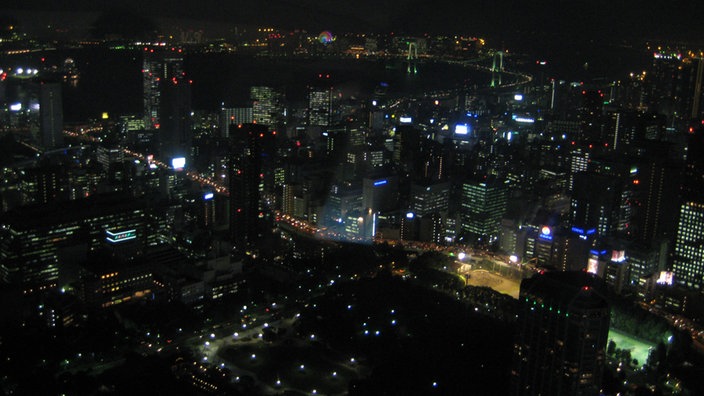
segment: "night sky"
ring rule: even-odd
[[[230,23],[260,25],[265,24],[287,29],[301,28],[313,31],[328,29],[338,31],[420,33],[456,33],[484,35],[519,45],[533,41],[570,41],[657,38],[682,39],[704,41],[704,24],[699,20],[704,13],[704,2],[696,0],[651,1],[621,0],[566,1],[558,0],[513,1],[509,0],[325,0],[269,0],[265,1],[243,0],[202,0],[189,2],[124,0],[119,2],[103,0],[38,0],[30,1],[10,0],[5,2],[5,10],[78,11],[99,12],[119,6],[147,16],[186,18]]]

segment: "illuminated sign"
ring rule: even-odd
[[[582,235],[590,235],[596,233],[596,229],[591,229],[585,230],[581,228],[577,227],[572,227],[571,230],[576,233]]]
[[[186,160],[184,157],[176,157],[178,158],[173,158],[171,162],[172,166],[172,168],[177,170],[185,168]]]
[[[407,213],[406,214],[406,218],[409,219],[413,219],[415,216],[413,212],[409,212]]]
[[[214,193],[210,192],[208,193],[206,193],[203,197],[204,200],[212,200],[214,196]]]
[[[379,186],[387,184],[388,181],[386,180],[380,180],[375,182],[374,181],[374,186]]]
[[[515,117],[514,120],[519,123],[531,123],[531,124],[535,122],[535,120],[531,118],[523,117]]]
[[[517,101],[522,101],[523,99],[523,95],[521,94],[515,94],[514,96],[514,100]]]
[[[540,238],[542,239],[551,241],[553,237],[552,236],[552,232],[551,228],[547,226],[543,226],[541,229],[539,237]]]
[[[412,117],[403,117],[403,116],[399,118],[400,123],[408,124],[412,123]]]
[[[106,229],[106,236],[107,234],[106,240],[111,243],[119,243],[138,238],[137,237],[137,233],[136,229],[128,230],[114,233]]]
[[[466,135],[469,133],[469,129],[467,124],[457,124],[455,127],[454,133],[460,135]]]
[[[16,112],[21,110],[22,108],[22,104],[20,103],[13,103],[15,104],[11,104],[9,108],[10,108],[10,111],[14,111]]]

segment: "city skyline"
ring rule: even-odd
[[[699,376],[704,363],[704,198],[704,50],[698,41],[679,41],[673,31],[696,36],[696,29],[679,29],[697,16],[682,14],[685,2],[632,9],[632,2],[519,3],[472,1],[458,5],[429,1],[260,3],[234,2],[217,5],[209,0],[172,7],[161,1],[144,4],[128,1],[129,13],[112,9],[112,2],[28,4],[15,26],[5,18],[0,36],[0,354],[0,394],[225,394],[230,395],[521,394],[639,395],[704,392]],[[81,23],[52,22],[53,15],[79,8]]]
[[[450,1],[397,0],[380,3],[371,0],[352,3],[334,0],[322,3],[310,0],[294,2],[284,1],[264,2],[234,1],[225,3],[213,1],[174,4],[162,1],[131,1],[114,2],[77,1],[11,2],[3,14],[12,15],[13,10],[26,10],[33,13],[62,15],[80,24],[88,21],[69,17],[69,13],[77,12],[97,14],[119,10],[132,12],[153,20],[161,18],[173,18],[216,23],[269,26],[284,29],[331,30],[338,32],[420,34],[464,34],[485,35],[512,44],[533,36],[537,40],[560,41],[586,44],[591,40],[632,40],[636,39],[699,40],[704,30],[695,18],[704,11],[704,5],[694,0],[667,2],[660,1],[640,2],[634,0],[618,2],[600,0],[567,2],[552,0],[525,2],[475,0],[458,3]],[[34,24],[28,17],[27,25]],[[555,45],[549,42],[541,45]]]

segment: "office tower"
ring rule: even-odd
[[[173,48],[151,47],[144,47],[143,52],[142,83],[143,81],[143,114],[146,125],[150,128],[155,129],[159,129],[161,124],[161,87],[164,82],[171,82],[175,79],[180,82],[183,82],[185,75],[183,67],[183,53],[182,49]]]
[[[411,211],[417,215],[422,217],[434,213],[447,212],[449,206],[450,186],[450,182],[443,182],[441,183],[414,183],[411,187]]]
[[[633,222],[635,218],[636,196],[639,183],[637,167],[629,162],[607,158],[603,159],[592,157],[587,171],[578,173],[574,177],[573,192],[570,203],[570,215],[571,225],[585,230],[596,229],[597,235],[602,237],[625,236],[634,236]]]
[[[596,88],[586,88],[582,87],[582,98],[580,107],[578,109],[578,114],[582,125],[581,138],[580,140],[587,141],[601,141],[601,120],[604,97],[604,93],[600,90]]]
[[[229,175],[230,187],[230,235],[234,246],[239,249],[243,249],[257,240],[258,235],[257,222],[260,211],[260,192],[263,187],[262,158],[264,153],[270,153],[273,145],[274,132],[270,132],[264,124],[240,124],[230,129],[230,142],[231,146],[230,153]]]
[[[252,102],[252,122],[270,126],[270,129],[275,129],[280,120],[284,117],[284,96],[279,90],[272,87],[262,86],[254,86],[250,88],[250,99]]]
[[[374,213],[392,210],[397,207],[398,197],[398,178],[394,177],[387,177],[383,178],[363,178],[363,200],[362,205],[363,209],[371,208]]]
[[[161,148],[161,157],[165,162],[170,163],[173,158],[185,158],[188,164],[191,158],[192,142],[192,119],[190,82],[182,78],[175,77],[170,80],[162,80],[161,85],[159,116],[160,126],[158,134]]]
[[[704,234],[704,203],[693,201],[686,202],[681,205],[675,241],[673,260],[673,270],[676,283],[689,289],[701,291],[704,286],[704,245],[702,245],[702,237]]]
[[[395,163],[399,165],[406,171],[412,172],[414,163],[418,156],[421,146],[421,131],[409,125],[401,125],[396,128],[396,132],[394,136],[394,142],[393,159]]]
[[[164,213],[155,211],[146,200],[134,199],[124,194],[95,195],[84,200],[62,202],[22,207],[4,214],[0,218],[0,277],[6,282],[20,285],[26,294],[49,289],[57,286],[60,265],[64,265],[85,259],[87,253],[98,249],[107,242],[113,244],[122,244],[128,241],[139,244],[139,249],[161,243],[156,230],[162,228],[166,218]]]
[[[462,184],[461,199],[461,203],[462,231],[470,236],[489,244],[498,238],[501,221],[507,206],[507,189],[502,179],[491,178],[487,180],[470,180]]]
[[[350,142],[350,134],[347,128],[329,128],[321,133],[321,140],[325,147],[325,153],[328,158],[335,158],[339,155],[345,152]]]
[[[669,125],[677,127],[683,126],[691,119],[700,118],[702,109],[702,88],[704,72],[704,63],[700,57],[691,57],[680,53],[668,52],[654,52],[651,71],[647,79],[650,83],[651,88],[648,102],[649,110],[658,112],[667,116]]]
[[[330,126],[333,122],[333,88],[330,86],[318,86],[316,87],[309,87],[308,96],[308,125],[313,126]]]
[[[354,211],[359,211],[362,209],[363,195],[362,190],[358,188],[348,187],[346,188],[336,184],[331,187],[325,205],[325,224],[332,225],[336,225],[343,222],[349,212]]]
[[[250,123],[254,122],[253,113],[253,107],[246,107],[228,108],[222,107],[219,117],[220,132],[220,136],[225,138],[229,137],[229,133],[230,125],[234,125]]]
[[[40,144],[43,148],[48,149],[57,148],[63,146],[63,115],[61,82],[41,81],[39,90],[40,122]]]
[[[702,58],[700,52],[700,57],[695,58],[691,58],[693,75],[695,75],[693,79],[694,83],[692,95],[692,102],[690,118],[693,119],[702,119],[702,98],[704,87],[704,58]]]
[[[571,199],[571,224],[582,229],[596,229],[599,235],[605,236],[610,235],[615,231],[614,223],[617,222],[618,214],[617,201],[619,197],[617,190],[619,187],[614,179],[608,176],[583,172],[575,175],[575,181],[574,190]]]
[[[687,288],[701,291],[704,286],[704,247],[702,243],[702,235],[704,235],[704,124],[695,128],[691,128],[687,138],[687,147],[684,173],[681,188],[681,200],[674,243],[673,270],[676,283]]]
[[[302,189],[300,185],[296,183],[288,183],[283,185],[282,206],[282,213],[289,215],[295,215],[295,205],[296,197],[300,195]]]
[[[599,396],[604,366],[610,316],[610,306],[603,293],[603,282],[593,274],[580,272],[550,272],[536,275],[529,279],[524,279],[521,284],[519,300],[520,305],[514,347],[514,357],[511,375],[511,395],[595,395]]]
[[[200,219],[199,220],[200,225],[206,228],[214,228],[216,221],[216,214],[217,210],[216,205],[216,198],[213,192],[208,191],[202,194],[201,209],[199,215]]]
[[[647,246],[654,244],[665,238],[671,239],[675,232],[677,215],[679,210],[677,193],[681,180],[681,172],[679,168],[661,159],[655,158],[648,158],[637,167],[639,193],[637,199],[639,209],[635,218],[636,239]]]
[[[69,177],[69,173],[66,167],[55,165],[44,165],[37,168],[26,169],[26,180],[23,184],[24,193],[27,194],[26,201],[39,204],[43,204],[59,200],[64,200],[68,198],[67,188]]]

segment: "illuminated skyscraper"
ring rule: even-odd
[[[450,182],[444,182],[440,183],[414,183],[411,188],[411,201],[412,211],[417,215],[422,217],[432,213],[447,212],[449,206],[450,186]]]
[[[551,272],[537,275],[522,281],[519,299],[520,305],[514,347],[514,359],[511,374],[511,395],[599,395],[605,362],[605,354],[610,318],[610,306],[603,293],[603,282],[593,274],[578,272]]]
[[[674,244],[673,267],[675,282],[684,287],[700,291],[704,289],[704,245],[703,241],[704,231],[704,124],[690,129],[686,154],[684,177],[681,190],[682,202],[680,207]]]
[[[673,269],[676,282],[684,287],[701,291],[704,287],[704,246],[701,239],[704,235],[704,203],[690,201],[682,204],[680,211],[676,237],[673,261]]]
[[[158,129],[161,123],[161,86],[163,81],[183,80],[185,76],[183,65],[183,55],[181,49],[171,48],[167,49],[159,47],[144,47],[143,56],[142,78],[143,80],[143,101],[144,107],[143,114],[146,124],[149,128]]]
[[[276,128],[277,123],[284,116],[283,99],[283,94],[278,90],[274,88],[265,86],[255,86],[250,88],[250,98],[252,101],[252,114],[253,122],[270,126],[272,129]]]
[[[462,186],[461,206],[462,230],[476,238],[480,238],[486,242],[491,242],[498,237],[501,220],[506,210],[507,200],[507,190],[503,182],[498,179],[490,179],[492,180],[472,181],[465,182]]]
[[[328,126],[332,124],[333,102],[333,88],[328,86],[326,87],[310,87],[308,94],[309,105],[308,108],[308,125],[315,126]]]
[[[229,137],[229,130],[231,125],[236,125],[241,124],[252,123],[254,119],[253,116],[253,107],[226,108],[222,106],[219,118],[220,126],[220,137]]]

